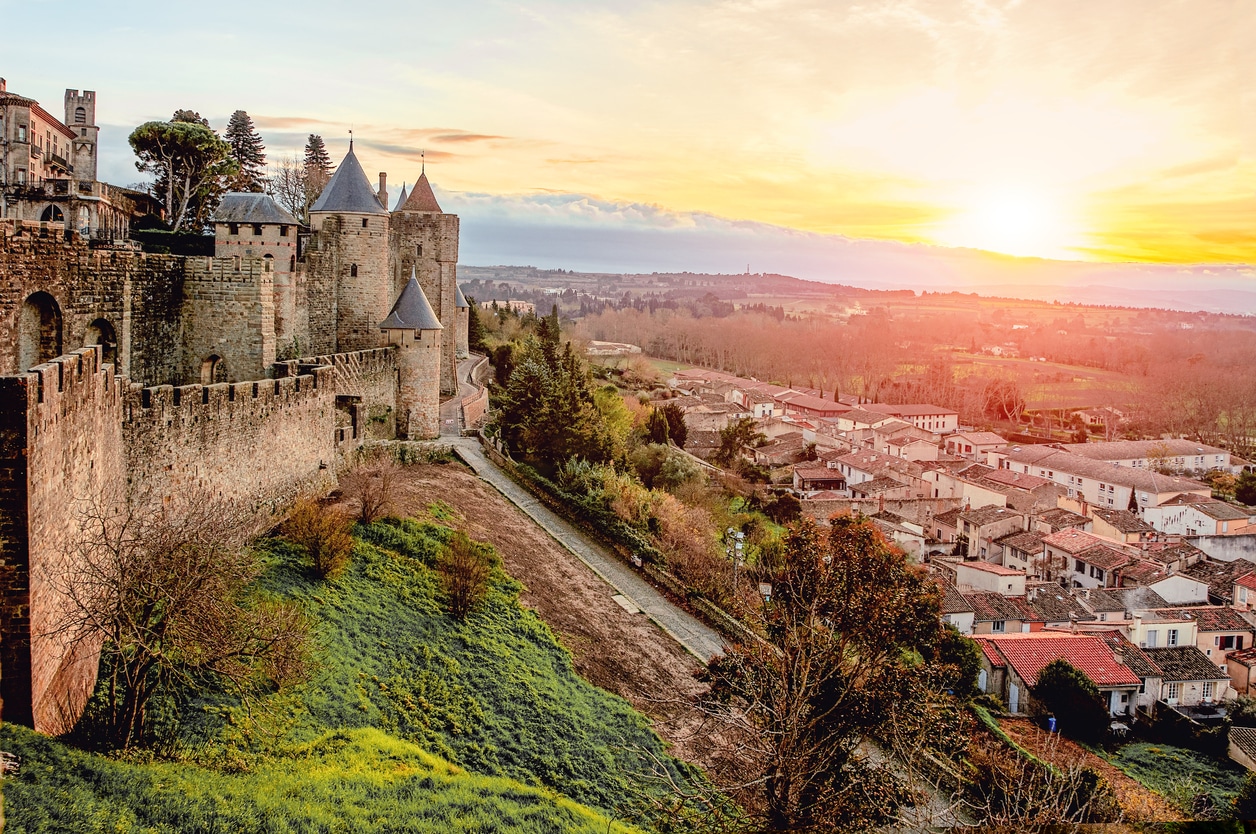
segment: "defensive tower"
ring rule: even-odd
[[[381,323],[380,328],[386,335],[388,344],[397,346],[398,383],[396,417],[397,437],[411,440],[431,438],[439,435],[440,388],[438,378],[438,366],[441,361],[443,328],[418,282],[412,267],[412,274],[386,319]]]

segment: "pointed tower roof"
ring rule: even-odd
[[[413,266],[412,275],[394,305],[388,316],[380,326],[381,330],[397,329],[422,330],[442,330],[443,328],[417,281]]]
[[[351,141],[348,153],[324,188],[318,199],[310,209],[310,213],[325,212],[340,212],[364,214],[388,214],[387,210],[382,206],[354,152]]]
[[[407,200],[408,194],[406,185],[403,181],[403,188],[402,188],[398,199],[393,208],[394,211],[400,210]]]
[[[435,197],[425,173],[422,173],[410,195],[402,207],[402,211],[427,212],[438,212],[442,211]]]
[[[455,307],[460,308],[469,308],[470,306],[459,285],[455,282],[456,295],[455,296]]]

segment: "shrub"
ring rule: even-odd
[[[1079,741],[1094,743],[1102,739],[1110,719],[1106,708],[1095,684],[1079,670],[1063,659],[1050,662],[1039,674],[1037,684],[1031,688],[1032,696],[1045,712],[1060,718],[1060,732]]]
[[[392,495],[400,468],[396,462],[389,457],[378,456],[374,461],[356,466],[340,479],[341,488],[345,496],[357,501],[359,507],[357,520],[364,524],[369,524],[384,516],[391,507]]]
[[[347,565],[352,551],[353,541],[350,531],[352,522],[344,513],[334,508],[324,506],[312,499],[303,499],[297,503],[283,527],[283,536],[306,550],[315,573],[322,578],[332,578],[341,573]]]
[[[449,546],[438,563],[445,591],[447,608],[454,618],[464,620],[486,595],[491,568],[489,560],[470,540],[463,531],[454,531]]]

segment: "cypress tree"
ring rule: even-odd
[[[237,110],[231,115],[224,137],[231,147],[231,155],[240,165],[240,172],[231,186],[234,190],[248,192],[262,192],[264,183],[265,149],[263,142],[247,112],[243,110]]]

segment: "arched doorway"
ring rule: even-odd
[[[19,314],[18,371],[23,372],[62,354],[62,316],[59,306],[53,296],[45,292],[36,292],[28,297],[23,304]]]
[[[84,342],[85,346],[96,345],[102,345],[102,362],[115,365],[117,343],[116,334],[112,324],[105,319],[99,318],[90,323],[86,332]]]
[[[64,215],[60,207],[56,205],[49,205],[42,213],[40,218],[41,222],[64,222]]]
[[[228,380],[227,368],[225,363],[219,355],[213,354],[208,357],[203,361],[201,369],[201,384],[206,385],[227,382]]]

